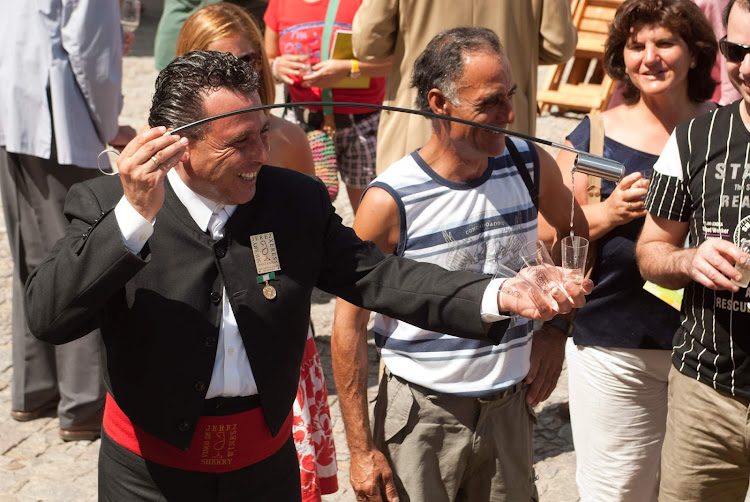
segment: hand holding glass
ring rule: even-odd
[[[498,263],[493,279],[519,279],[512,282],[505,281],[500,291],[500,295],[506,295],[516,299],[513,311],[516,314],[531,318],[538,317],[528,312],[519,312],[521,309],[522,297],[527,297],[539,313],[556,312],[558,308],[557,302],[549,295],[545,293],[528,278],[524,274],[519,273],[500,263]]]
[[[568,296],[566,291],[562,282],[562,275],[559,269],[555,265],[542,241],[537,240],[526,244],[520,249],[520,257],[527,266],[527,268],[521,271],[531,277],[532,282],[542,290],[546,294],[551,295],[554,288],[558,288],[562,293]]]

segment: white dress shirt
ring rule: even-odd
[[[221,396],[227,397],[252,395],[258,393],[257,387],[232,309],[224,290],[222,290],[222,318],[213,373],[206,398]],[[213,214],[223,209],[230,217],[237,206],[223,206],[197,194],[187,187],[174,170],[170,170],[167,176],[177,196],[188,211],[199,228],[206,231],[212,226],[212,237],[216,240],[222,239],[225,220],[215,226],[211,225],[218,218]],[[138,253],[153,233],[153,224],[140,215],[123,196],[114,210],[122,235],[124,244],[132,253]],[[497,293],[504,279],[493,279],[485,290],[481,305],[481,317],[483,322],[490,323],[508,318],[499,314],[497,302]]]
[[[222,316],[213,371],[206,398],[219,397],[246,396],[258,393],[257,387],[235,317],[224,289],[222,289]],[[199,228],[205,232],[211,227],[212,237],[216,240],[223,238],[224,233],[223,228],[226,221],[215,222],[214,212],[223,209],[231,217],[237,206],[223,206],[197,194],[187,187],[174,170],[170,170],[167,176],[177,196],[188,211]],[[115,214],[123,236],[123,241],[131,252],[138,253],[153,233],[153,225],[140,215],[123,196],[115,208]]]

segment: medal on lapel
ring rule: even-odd
[[[276,278],[275,272],[280,271],[280,264],[276,248],[274,237],[272,232],[250,236],[251,247],[258,275],[257,280],[258,284],[265,283],[262,292],[264,297],[269,300],[275,299],[277,295],[276,289],[268,282]]]
[[[268,281],[275,278],[275,272],[270,272],[272,273],[262,275],[257,277],[257,281],[259,284],[265,281],[265,285],[262,291],[265,298],[269,300],[273,300],[276,296],[276,291],[274,287],[270,285]]]

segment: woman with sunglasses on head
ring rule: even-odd
[[[293,408],[294,417],[293,435],[300,465],[302,502],[320,502],[322,494],[334,493],[338,490],[336,457],[324,375],[310,326],[301,368],[300,384]],[[212,50],[232,53],[241,60],[253,65],[260,74],[259,96],[263,104],[273,103],[275,90],[267,58],[262,45],[262,34],[250,15],[241,7],[225,2],[221,2],[201,8],[188,17],[179,35],[177,43],[177,56],[195,50]],[[296,125],[266,112],[270,118],[271,128],[269,134],[271,164],[314,175],[312,156],[306,134]]]
[[[267,57],[263,48],[263,35],[254,20],[242,7],[226,2],[220,2],[202,8],[190,15],[181,29],[177,42],[176,57],[194,50],[212,50],[232,53],[240,59],[252,64],[260,74],[261,80],[259,94],[262,104],[273,104],[275,99],[275,86]],[[270,164],[291,169],[308,174],[315,174],[313,160],[306,134],[301,128],[266,111],[271,127],[269,134],[271,160]]]
[[[576,479],[582,501],[657,501],[661,450],[666,425],[668,377],[673,334],[680,321],[678,311],[644,289],[635,259],[635,243],[646,216],[644,201],[652,168],[675,126],[717,107],[710,100],[716,84],[710,74],[718,50],[714,32],[697,6],[689,0],[627,0],[618,8],[606,42],[604,62],[607,73],[624,86],[623,103],[601,114],[601,122],[587,118],[568,136],[566,144],[585,151],[603,143],[603,156],[625,164],[625,176],[618,185],[602,180],[599,201],[589,200],[587,175],[575,173],[574,194],[589,222],[590,240],[599,249],[591,278],[596,283],[586,305],[576,313],[574,336],[565,349],[569,368],[570,415],[577,460]],[[557,158],[565,181],[570,183],[575,154],[561,150]]]

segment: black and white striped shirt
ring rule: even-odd
[[[689,223],[690,247],[696,247],[710,237],[717,237],[732,241],[739,246],[741,239],[750,239],[750,133],[744,125],[739,112],[741,100],[676,127],[656,165],[646,200],[646,208],[656,216]],[[685,289],[682,310],[682,321],[673,340],[672,362],[680,372],[726,393],[744,398],[750,397],[750,290],[742,287],[738,293],[712,290],[692,281]]]

